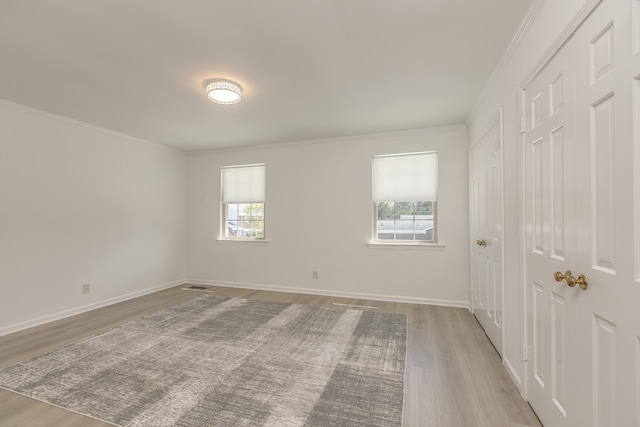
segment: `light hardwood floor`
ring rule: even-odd
[[[378,307],[380,311],[407,314],[409,324],[404,409],[404,427],[465,427],[479,426],[496,427],[537,426],[541,425],[528,404],[522,400],[502,365],[498,355],[474,317],[465,309],[275,292],[215,287],[208,289],[219,295],[260,300],[336,307],[333,302]],[[22,361],[108,329],[126,321],[194,297],[196,291],[183,290],[184,285],[120,303],[5,336],[0,338],[0,368]],[[0,390],[0,426],[31,427],[73,426],[82,427],[105,427],[109,425],[78,414],[30,399],[5,390]]]

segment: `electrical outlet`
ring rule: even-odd
[[[91,288],[91,284],[90,283],[86,283],[82,285],[82,290],[83,294],[87,294],[90,293]]]
[[[318,278],[318,271],[313,271],[312,274],[312,279],[317,280]]]

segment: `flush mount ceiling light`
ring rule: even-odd
[[[217,79],[205,81],[205,90],[208,97],[211,101],[221,104],[234,104],[240,101],[241,97],[242,89],[239,84],[228,80]]]

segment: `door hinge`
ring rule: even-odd
[[[528,346],[525,344],[523,344],[522,349],[523,357],[523,361],[528,361]]]
[[[497,136],[494,136],[492,141],[494,148],[495,146],[494,152],[497,151],[499,151],[501,147],[500,137],[496,135]],[[493,152],[492,154],[494,154]]]
[[[520,130],[521,134],[526,133],[527,131],[527,121],[526,117],[522,117],[520,120]]]

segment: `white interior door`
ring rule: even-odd
[[[502,221],[502,116],[501,110],[492,121],[480,141],[472,149],[470,155],[471,216],[472,287],[472,310],[500,355],[503,353],[503,298],[504,294],[503,283]]]
[[[525,174],[526,264],[526,285],[528,338],[527,397],[544,425],[551,426],[568,426],[574,414],[570,409],[572,396],[571,382],[573,363],[580,355],[574,332],[578,326],[576,322],[576,297],[581,296],[575,290],[557,283],[554,278],[554,271],[564,272],[574,267],[577,258],[576,195],[577,175],[572,171],[577,149],[574,130],[575,92],[575,40],[572,40],[542,71],[526,89],[524,98],[527,132],[524,136]]]
[[[576,163],[583,165],[578,193],[578,236],[579,262],[574,269],[588,278],[589,286],[580,301],[578,339],[584,345],[582,357],[575,361],[578,372],[590,372],[589,376],[579,378],[584,382],[579,385],[585,393],[587,421],[596,426],[640,426],[640,345],[640,300],[639,264],[640,247],[634,245],[640,235],[639,222],[634,219],[640,212],[634,210],[640,201],[637,184],[634,190],[634,172],[640,172],[640,162],[634,159],[634,147],[638,148],[639,126],[638,83],[640,76],[640,15],[638,0],[608,0],[603,2],[582,27],[576,37],[580,47],[577,62],[585,65],[577,80],[577,102],[580,107],[576,112],[577,137],[581,144]]]
[[[604,0],[575,33],[558,54],[525,89],[524,109],[529,128],[524,136],[525,178],[527,337],[529,360],[527,367],[527,393],[532,406],[546,426],[640,426],[640,219],[640,122],[640,2],[636,0]]]

